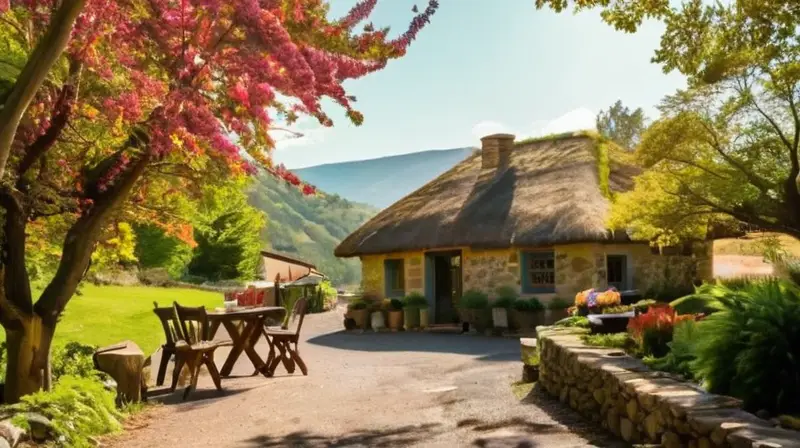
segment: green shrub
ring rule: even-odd
[[[724,310],[707,317],[698,324],[699,330],[695,349],[696,359],[691,366],[695,376],[702,379],[710,392],[734,396],[743,400],[745,408],[749,410],[767,409],[771,414],[800,412],[800,345],[800,290],[797,285],[787,281],[772,280],[752,284],[742,291],[731,291],[717,299]]]
[[[403,308],[403,303],[400,299],[396,299],[394,298],[389,300],[389,310],[393,310],[395,311],[402,310]]]
[[[42,391],[22,397],[21,402],[11,407],[13,411],[18,413],[31,412],[43,415],[51,421],[58,445],[79,448],[96,446],[89,438],[119,431],[122,427],[120,423],[123,415],[115,406],[115,393],[106,390],[100,381],[96,379],[72,377],[68,375],[60,378],[49,393]],[[18,414],[12,421],[20,427],[28,430],[28,424],[23,415]]]
[[[588,318],[584,316],[572,316],[560,320],[555,323],[554,326],[565,327],[588,328],[590,327]]]
[[[370,304],[366,301],[362,299],[352,299],[348,304],[347,308],[352,311],[368,309]]]
[[[718,282],[713,283],[706,283],[696,288],[694,293],[675,300],[669,305],[680,314],[709,314],[725,309],[719,299],[726,296],[729,296],[742,289],[737,289],[731,288]]]
[[[645,292],[644,296],[659,302],[669,302],[693,293],[694,288],[690,285],[685,285],[675,281],[663,281],[653,285]]]
[[[96,347],[79,343],[80,342],[70,341],[65,346],[54,348],[51,353],[51,365],[52,377],[54,382],[58,381],[62,376],[68,376],[87,378],[96,376],[100,374],[94,367],[93,357]]]
[[[691,365],[695,358],[694,348],[697,342],[697,322],[690,320],[686,320],[675,325],[673,331],[673,337],[672,341],[668,343],[669,351],[664,357],[658,358],[648,356],[643,359],[644,363],[653,369],[682,375],[689,379],[693,378],[693,373],[691,369]]]
[[[533,312],[544,311],[545,307],[538,298],[533,297],[528,299],[520,299],[514,303],[514,308],[518,311],[529,312]]]
[[[469,290],[463,294],[459,302],[459,308],[468,309],[484,309],[488,308],[489,304],[488,295],[480,291],[476,290]]]
[[[512,308],[517,300],[512,297],[498,297],[492,304],[492,308],[503,308],[507,309]]]
[[[411,293],[404,297],[403,301],[404,307],[411,308],[415,307],[418,308],[427,308],[428,304],[426,297],[419,293],[415,292]]]
[[[603,334],[583,335],[582,339],[587,345],[621,349],[626,350],[631,349],[635,345],[633,341],[627,333],[613,333],[611,334]]]
[[[572,306],[573,302],[560,297],[556,297],[550,301],[547,305],[547,309],[552,310],[563,310],[568,308]]]

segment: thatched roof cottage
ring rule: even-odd
[[[401,296],[415,290],[427,296],[435,323],[447,323],[456,319],[453,305],[462,292],[471,289],[483,290],[492,295],[498,286],[512,286],[524,296],[536,295],[545,301],[557,295],[570,299],[580,290],[611,285],[621,290],[638,289],[644,291],[660,282],[689,282],[710,276],[710,243],[696,243],[676,255],[662,255],[645,241],[632,241],[624,231],[608,229],[606,223],[614,194],[631,188],[637,169],[622,162],[626,155],[617,147],[590,133],[573,133],[514,143],[513,135],[497,134],[481,138],[482,148],[434,180],[385,209],[345,239],[334,251],[337,257],[361,257],[364,291],[386,297]]]

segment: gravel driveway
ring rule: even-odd
[[[146,426],[131,430],[110,444],[121,447],[146,447],[165,446],[198,447],[218,446],[227,447],[429,446],[434,447],[476,446],[485,447],[555,447],[624,446],[558,403],[533,392],[521,400],[513,393],[511,385],[521,376],[518,340],[464,335],[416,333],[353,334],[341,332],[342,311],[307,316],[300,350],[309,367],[309,376],[287,375],[281,366],[274,378],[251,377],[252,367],[246,357],[241,358],[233,372],[244,376],[224,380],[225,393],[219,395],[206,375],[189,402],[180,403],[179,392],[165,399],[166,404],[155,410]],[[220,362],[227,352],[221,350]]]

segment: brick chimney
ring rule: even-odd
[[[513,147],[515,136],[510,134],[492,134],[481,138],[482,146],[482,169],[486,170],[490,169],[495,170],[506,166],[508,161],[509,154]]]

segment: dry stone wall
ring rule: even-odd
[[[550,327],[539,327],[537,344],[539,355],[539,386],[592,421],[629,442],[656,444],[671,448],[685,447],[696,448],[730,447],[735,448],[777,447],[800,447],[800,432],[770,427],[767,422],[740,409],[740,401],[733,398],[710,394],[693,385],[650,370],[640,361],[614,349],[586,346],[580,338],[580,330]],[[524,347],[532,340],[521,340]]]

